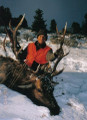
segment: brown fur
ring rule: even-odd
[[[47,86],[52,87],[51,83],[50,81],[52,80],[48,79],[50,80],[48,83],[45,82],[49,81],[44,78],[46,75],[47,77],[49,76],[45,74],[41,75],[36,76],[38,75],[34,73],[28,68],[27,68],[26,64],[20,64],[19,62],[12,60],[14,59],[8,58],[7,58],[0,56],[0,83],[4,84],[8,87],[21,93],[25,95],[32,100],[35,104],[40,105],[41,105],[45,106],[49,108],[51,114],[54,115],[59,114],[60,110],[60,109],[53,95],[53,88],[49,93]],[[30,87],[22,88],[18,86],[24,86],[28,85]]]

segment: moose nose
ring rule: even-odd
[[[54,108],[50,108],[50,114],[53,115],[60,115],[58,114],[62,111],[60,111],[60,107],[58,105]]]

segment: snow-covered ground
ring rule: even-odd
[[[59,115],[53,116],[50,115],[49,110],[48,108],[42,106],[38,106],[32,103],[32,101],[25,96],[15,91],[13,91],[9,89],[5,86],[4,85],[0,85],[0,120],[87,120],[87,51],[86,47],[87,43],[83,42],[82,47],[74,48],[69,48],[65,46],[64,47],[65,52],[66,52],[70,51],[69,55],[62,59],[60,63],[57,67],[57,71],[58,70],[64,67],[65,68],[63,73],[61,75],[54,77],[54,81],[58,81],[59,83],[56,87],[55,85],[54,95],[58,103],[61,108],[61,112]],[[54,51],[57,49],[57,45],[52,45],[54,44],[50,43],[50,35],[48,38],[47,44],[53,48],[53,52]],[[7,47],[6,46],[7,51],[7,55],[15,59],[15,57],[11,51],[11,49]],[[2,45],[0,45],[0,55],[6,56],[4,51]],[[24,46],[28,44],[23,38],[21,44],[22,45]],[[0,44],[3,39],[4,39],[5,35],[0,34]],[[36,40],[36,39],[37,38],[33,39]],[[80,42],[82,41],[81,39]]]

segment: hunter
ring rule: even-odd
[[[42,65],[48,63],[50,61],[52,61],[56,59],[60,53],[60,52],[59,48],[54,54],[52,48],[46,45],[47,37],[48,39],[47,32],[44,30],[40,30],[37,34],[37,40],[36,42],[30,43],[28,45],[25,49],[20,52],[18,56],[21,61],[21,62],[25,62],[29,67],[35,71],[37,70],[38,65]]]

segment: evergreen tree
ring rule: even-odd
[[[4,26],[5,24],[7,27],[12,16],[9,8],[5,8],[2,6],[0,6],[0,26]]]
[[[24,18],[23,22],[21,26],[21,27],[26,28],[28,27],[27,20]],[[23,16],[21,14],[18,19],[18,24]]]
[[[15,18],[15,17],[11,19],[11,25],[14,27],[16,27],[18,23],[18,18]]]
[[[37,32],[41,29],[45,29],[46,31],[46,26],[45,22],[46,22],[43,18],[43,11],[39,9],[38,9],[35,11],[36,15],[34,17],[34,22],[32,24],[32,30]]]
[[[17,18],[12,18],[11,21],[12,26],[16,27],[20,21],[23,16],[21,15]],[[22,23],[21,27],[26,28],[28,27],[27,21],[24,17],[23,23]]]
[[[50,32],[51,32],[55,33],[56,31],[56,22],[54,18],[53,20],[51,20],[50,28]]]
[[[84,17],[84,22],[82,24],[82,33],[87,35],[87,12]]]
[[[80,33],[81,30],[80,25],[79,23],[75,22],[73,22],[71,27],[73,31],[73,33],[76,33],[74,34],[79,33]]]

